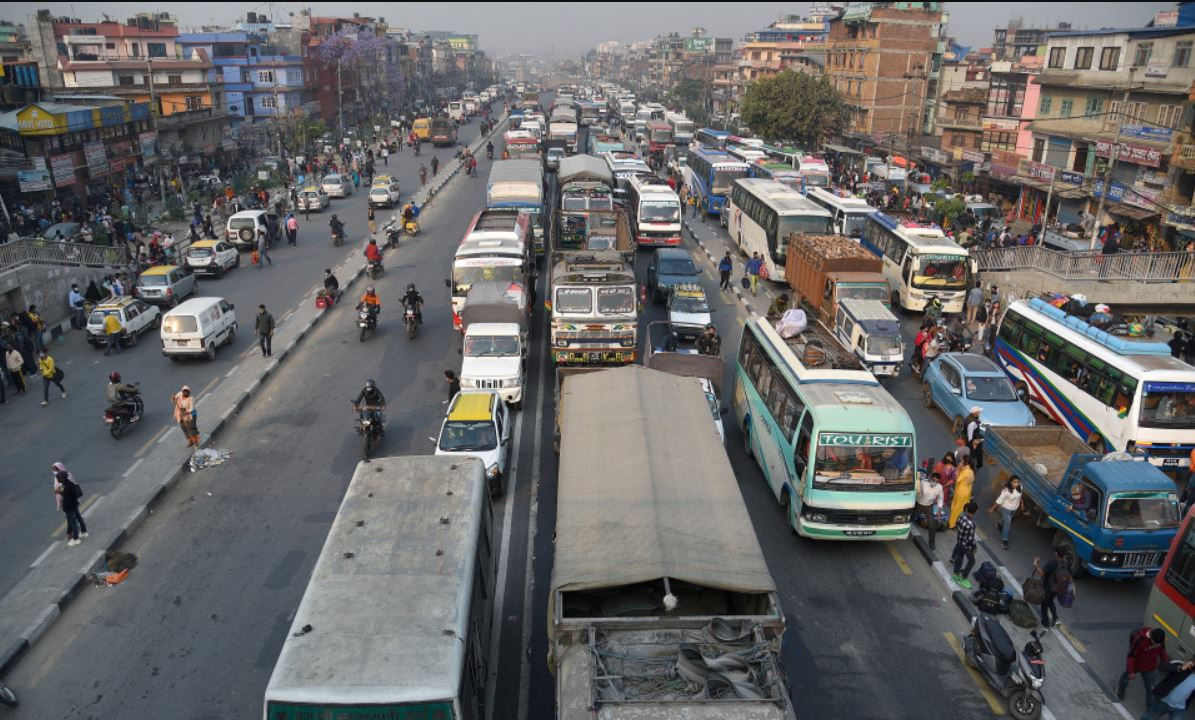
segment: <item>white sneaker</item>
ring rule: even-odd
[[[84,533],[81,533],[81,538],[85,538],[89,537],[89,533],[85,532],[82,532]]]
[[[61,393],[62,399],[66,399],[67,397],[67,393],[65,392]]]
[[[67,546],[73,546],[78,545],[81,541],[77,539],[72,539],[68,541]]]

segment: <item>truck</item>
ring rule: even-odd
[[[577,122],[565,122],[551,121],[548,126],[548,135],[549,139],[554,140],[563,141],[569,153],[574,153],[577,151]]]
[[[557,194],[552,225],[553,239],[552,244],[554,249],[571,249],[561,244],[564,227],[570,223],[575,225],[592,211],[610,211],[614,210],[613,197],[614,179],[607,163],[602,159],[589,155],[577,155],[561,159],[557,172]]]
[[[555,719],[562,720],[796,720],[780,657],[785,624],[783,609],[725,451],[709,421],[708,402],[697,379],[633,366],[564,376],[558,414],[561,430],[553,567],[547,606],[548,640],[547,665],[555,680]],[[693,532],[693,522],[701,518],[701,532]]]
[[[562,220],[561,230],[554,248],[559,251],[571,251],[607,250],[620,252],[628,263],[633,264],[637,244],[632,234],[625,213],[618,210],[595,210],[581,215],[566,215]]]
[[[516,410],[522,407],[528,346],[530,307],[526,290],[517,283],[503,282],[477,282],[469,288],[460,315],[463,334],[462,363],[460,380],[462,389],[483,389],[496,391],[511,408]]]
[[[538,257],[545,253],[544,198],[543,167],[538,160],[524,159],[508,159],[493,162],[487,184],[486,207],[492,210],[511,210],[528,214],[531,224],[534,251]]]
[[[984,433],[984,452],[1001,469],[1000,484],[1013,474],[1020,478],[1026,507],[1038,526],[1057,530],[1052,544],[1068,549],[1072,576],[1084,570],[1096,577],[1119,579],[1149,577],[1158,573],[1180,523],[1177,487],[1171,479],[1139,453],[1097,453],[1062,426],[1015,427],[989,426]]]
[[[633,255],[615,250],[582,250],[578,251],[553,251],[551,258],[548,304],[551,310],[550,342],[552,359],[558,364],[625,364],[635,361],[638,335],[638,288],[633,261]]]
[[[430,141],[436,146],[448,146],[455,145],[457,140],[457,126],[455,121],[448,117],[437,117],[432,119],[429,134]]]
[[[789,237],[785,273],[786,282],[814,312],[817,318],[828,327],[832,326],[840,300],[847,298],[880,300],[886,304],[890,303],[890,289],[884,277],[882,260],[853,240],[844,236],[791,233]]]

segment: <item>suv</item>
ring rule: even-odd
[[[133,291],[134,295],[148,303],[175,306],[184,298],[195,293],[198,288],[196,278],[189,268],[170,265],[161,265],[151,267],[142,272]]]
[[[161,310],[140,300],[129,297],[119,297],[101,303],[93,309],[88,319],[86,328],[87,342],[95,348],[106,347],[106,333],[104,327],[105,318],[109,315],[116,315],[125,334],[124,345],[135,346],[140,335],[159,326]]]
[[[240,250],[251,250],[255,248],[258,230],[269,231],[270,221],[274,221],[274,226],[279,227],[277,215],[270,211],[258,209],[238,212],[228,219],[226,229],[226,239],[231,242]]]
[[[503,480],[510,457],[511,435],[511,423],[509,411],[499,394],[492,390],[466,390],[458,393],[451,401],[436,444],[435,456],[456,455],[479,458],[485,467],[487,481],[491,494],[497,495],[503,492]]]
[[[229,269],[239,266],[239,253],[233,244],[224,240],[208,240],[193,241],[185,252],[185,265],[195,273],[205,273],[220,277]]]
[[[566,155],[565,149],[561,147],[551,147],[547,149],[545,157],[545,164],[548,170],[558,170],[560,162]]]
[[[647,288],[654,302],[663,303],[672,287],[681,283],[694,283],[699,282],[700,271],[686,250],[678,248],[659,248],[655,250],[647,270]]]

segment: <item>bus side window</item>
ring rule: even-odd
[[[905,258],[901,273],[901,277],[906,281],[911,281],[912,255],[910,254]]]

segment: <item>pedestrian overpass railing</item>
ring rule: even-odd
[[[126,268],[132,263],[127,248],[114,246],[102,246],[80,243],[65,243],[37,238],[23,238],[0,245],[0,272],[29,264],[79,266],[103,268]]]
[[[1008,248],[976,249],[971,250],[981,272],[990,271],[1000,272],[1026,270],[1040,271],[1065,280],[1085,280],[1195,283],[1195,253],[1185,252],[1141,253],[1118,253],[1106,256],[1097,251],[1073,252],[1062,252],[1039,246],[1020,246]]]

